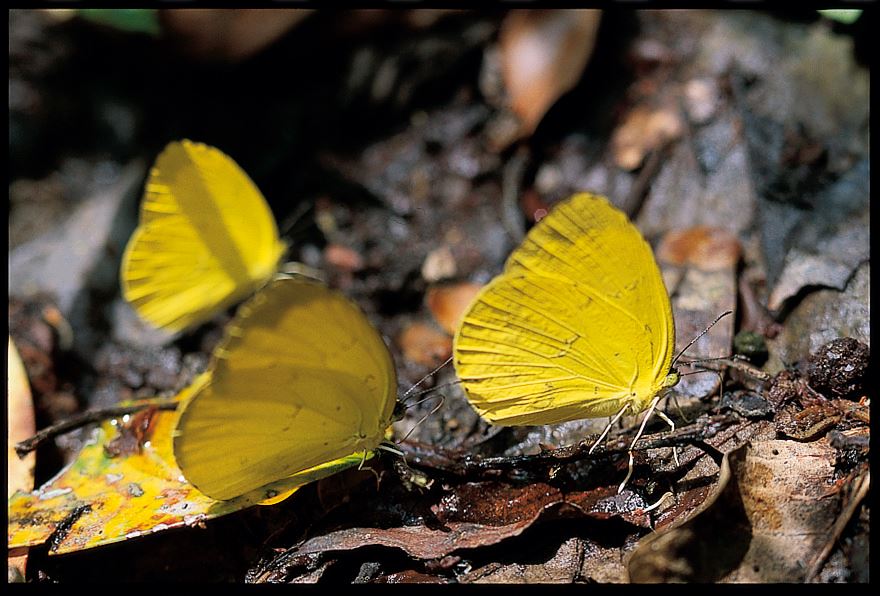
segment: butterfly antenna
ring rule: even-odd
[[[672,367],[674,368],[679,359],[683,354],[687,350],[703,336],[716,324],[724,317],[730,314],[732,314],[733,310],[728,310],[721,314],[697,336],[686,345],[679,353],[674,359],[672,363]]]
[[[706,362],[725,361],[729,361],[733,358],[736,358],[737,355],[727,355],[729,356],[724,356],[708,358],[704,358],[693,360],[682,360],[680,364],[687,365],[692,365]]]
[[[452,362],[453,357],[451,357],[423,377],[405,392],[402,397],[402,400],[405,400],[409,394],[419,386],[423,382],[430,377],[435,374],[441,369],[445,366]]]
[[[412,397],[416,397],[438,391],[442,389],[454,386],[461,383],[460,379],[431,388],[422,390],[411,396]],[[407,408],[412,407],[421,403],[426,400],[421,400],[411,404],[407,404],[405,407]]]
[[[440,402],[430,412],[426,414],[407,432],[405,436],[395,443],[399,444],[406,440],[414,431],[414,430],[430,416],[437,412],[441,408],[445,401],[445,397],[440,393]],[[421,403],[426,400],[422,400],[416,403]]]

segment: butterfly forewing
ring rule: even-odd
[[[141,209],[140,222],[125,251],[121,272],[123,294],[143,318],[155,326],[178,331],[205,321],[218,311],[245,298],[273,275],[284,249],[271,211],[256,186],[234,161],[216,148],[188,141],[170,143],[160,155],[150,173]]]

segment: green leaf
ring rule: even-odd
[[[861,16],[862,10],[860,9],[825,9],[817,11],[824,17],[848,25],[853,23]]]
[[[153,9],[84,9],[77,10],[77,15],[86,20],[115,28],[125,32],[138,33],[145,33],[155,36],[160,35],[160,29],[157,10]]]

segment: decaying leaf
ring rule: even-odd
[[[33,487],[34,477],[35,453],[31,453],[23,458],[18,458],[13,445],[35,434],[35,418],[30,388],[24,366],[11,337],[8,342],[7,373],[7,409],[8,423],[7,492],[9,497],[17,490],[29,490]]]
[[[474,570],[458,578],[459,583],[556,584],[569,584],[581,580],[603,582],[624,582],[625,574],[618,549],[604,547],[599,544],[577,538],[570,538],[561,544],[548,560],[532,563],[493,563]],[[600,570],[595,566],[587,566],[587,561],[594,561],[600,558],[604,564]]]
[[[429,367],[434,367],[439,365],[452,354],[452,342],[449,336],[435,326],[424,322],[414,322],[401,331],[396,340],[407,360]]]
[[[670,106],[663,106],[656,108],[645,106],[637,106],[629,112],[622,124],[614,131],[611,140],[613,154],[616,165],[621,168],[628,170],[633,170],[641,166],[646,155],[653,150],[658,149],[668,142],[680,137],[684,129],[678,110]]]
[[[40,488],[32,492],[18,491],[9,500],[8,545],[11,552],[50,541],[49,554],[60,554],[99,546],[169,529],[190,526],[257,504],[273,504],[288,497],[300,486],[361,462],[359,455],[338,464],[279,481],[233,500],[217,501],[203,495],[185,481],[174,461],[172,449],[172,431],[175,425],[177,413],[173,411],[155,411],[141,438],[140,447],[109,457],[106,449],[117,434],[117,421],[107,421],[96,429],[76,460]],[[205,373],[175,398],[181,402],[189,398],[209,377]],[[147,406],[159,400],[145,400]]]
[[[526,136],[532,133],[551,106],[566,92],[573,88],[580,78],[593,50],[601,14],[600,10],[554,10],[524,9],[510,11],[502,24],[499,39],[502,73],[510,108],[519,120],[519,136]]]
[[[310,15],[314,11],[310,9],[243,9],[233,10],[199,9],[177,10],[159,10],[159,20],[167,34],[179,44],[182,50],[191,55],[212,60],[241,61],[258,52],[279,38],[289,29]]]
[[[600,487],[590,490],[563,490],[553,485],[539,482],[520,486],[488,481],[467,483],[427,495],[414,496],[398,487],[394,496],[383,493],[376,497],[382,502],[363,502],[353,505],[363,511],[361,527],[346,527],[320,533],[283,553],[268,565],[266,576],[270,582],[296,573],[298,568],[315,564],[314,555],[353,550],[367,546],[383,546],[402,550],[413,558],[424,560],[438,560],[460,550],[489,546],[520,535],[538,521],[588,517],[595,520],[622,519],[638,527],[647,527],[649,520],[644,501],[629,489],[618,495],[616,486]],[[384,503],[392,500],[399,504],[389,509]]]
[[[33,487],[34,477],[35,453],[30,453],[22,459],[18,457],[13,446],[35,433],[35,418],[32,398],[27,376],[24,366],[13,342],[10,336],[8,343],[7,373],[8,377],[7,388],[7,442],[8,446],[7,457],[7,490],[9,498],[16,490],[29,491]],[[8,557],[8,572],[22,578],[26,575],[27,552],[20,555]]]
[[[753,442],[725,455],[718,484],[703,506],[687,519],[660,533],[645,537],[626,563],[632,582],[686,581],[691,582],[802,582],[808,568],[825,544],[841,506],[841,487],[834,482],[835,450],[823,439],[810,443],[776,440]]]
[[[478,284],[464,282],[462,283],[433,286],[427,291],[425,301],[434,318],[449,335],[454,335],[458,326],[461,317],[482,286]]]
[[[672,297],[676,326],[676,347],[680,350],[696,337],[717,317],[724,312],[736,310],[736,272],[741,250],[737,237],[725,229],[705,226],[700,226],[685,230],[668,232],[658,246],[656,253],[668,291]],[[727,316],[717,323],[684,354],[684,360],[728,356],[733,340],[735,316]],[[692,396],[704,396],[717,390],[718,376],[707,374],[685,376],[676,388],[676,393]]]

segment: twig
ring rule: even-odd
[[[42,443],[59,435],[72,431],[85,425],[105,420],[134,413],[151,406],[159,410],[173,410],[177,408],[178,402],[143,403],[126,406],[119,406],[83,412],[72,417],[44,428],[31,437],[20,442],[15,445],[16,454],[21,458],[38,447]]]
[[[520,195],[520,190],[525,169],[529,156],[528,150],[524,145],[519,147],[504,167],[502,177],[502,222],[515,245],[521,242],[525,234],[525,227],[522,220],[522,215],[518,199]]]
[[[649,186],[654,177],[658,172],[663,161],[662,158],[665,154],[668,147],[672,145],[672,141],[668,140],[650,152],[647,160],[639,173],[628,194],[622,206],[624,212],[629,216],[631,220],[635,220],[643,204]]]
[[[854,494],[845,507],[836,521],[832,529],[828,540],[811,567],[806,580],[808,583],[814,581],[820,572],[824,564],[852,517],[861,502],[868,493],[870,485],[870,471],[868,471],[858,477],[854,482]]]
[[[596,449],[591,456],[588,452],[596,437],[589,437],[574,445],[546,451],[537,454],[509,457],[491,457],[479,459],[412,443],[402,443],[397,446],[404,452],[409,463],[457,476],[490,475],[497,477],[499,473],[526,468],[539,468],[556,467],[589,458],[600,459],[625,454],[629,451],[629,440],[622,435],[603,448]],[[742,419],[734,413],[702,417],[696,423],[672,432],[645,436],[635,443],[635,450],[643,450],[689,444],[703,445],[705,440],[714,436],[720,430]]]

